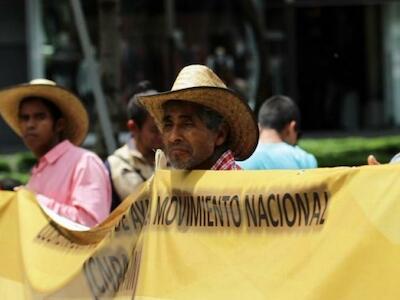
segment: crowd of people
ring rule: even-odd
[[[127,107],[127,128],[131,136],[128,142],[108,157],[104,163],[95,153],[80,147],[87,134],[89,125],[87,112],[77,96],[51,81],[43,79],[34,80],[29,83],[10,87],[0,91],[0,114],[5,121],[21,138],[37,159],[27,184],[16,187],[32,191],[41,205],[77,223],[90,227],[98,225],[129,195],[135,191],[141,183],[149,179],[154,171],[155,149],[161,149],[165,152],[170,168],[187,170],[296,169],[317,168],[317,162],[314,156],[297,146],[301,133],[300,111],[294,101],[286,96],[276,95],[266,100],[258,112],[258,122],[244,99],[237,93],[227,88],[223,81],[208,67],[201,65],[190,65],[180,71],[170,91],[157,92],[148,81],[139,83]],[[379,164],[373,157],[368,157],[368,164]]]

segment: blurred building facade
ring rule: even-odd
[[[229,86],[245,95],[252,107],[257,110],[259,103],[272,94],[288,94],[298,102],[303,116],[303,130],[308,131],[340,131],[353,134],[365,131],[400,128],[400,37],[400,2],[387,0],[254,0],[211,0],[195,1],[173,0],[109,0],[119,3],[120,66],[119,89],[114,103],[122,107],[129,97],[135,83],[144,79],[150,79],[159,90],[169,90],[178,71],[185,65],[195,63],[208,64],[222,77]],[[35,77],[47,77],[75,91],[82,96],[92,115],[95,115],[86,65],[69,1],[36,0],[0,1],[0,65],[3,71],[0,75],[0,87],[23,82]],[[99,33],[99,0],[83,0],[82,4],[91,39],[96,49],[105,42]],[[7,131],[1,122],[0,138],[4,140]]]

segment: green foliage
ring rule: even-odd
[[[0,160],[0,173],[9,172],[11,171],[11,167],[10,166],[6,160]]]
[[[15,172],[0,172],[0,180],[6,178],[13,179],[18,181],[22,183],[22,184],[26,184],[29,178],[29,174],[25,173]]]
[[[307,151],[314,154],[317,159],[319,167],[348,166],[357,166],[367,164],[367,158],[369,154],[373,154],[382,163],[386,163],[390,161],[391,157],[400,151],[400,136],[387,136],[385,137],[377,137],[371,138],[357,137],[335,138],[313,139],[305,139],[300,142],[300,146]]]
[[[24,184],[28,181],[29,177],[29,172],[33,165],[35,164],[36,160],[32,154],[28,152],[23,152],[10,155],[0,155],[0,179],[7,178],[14,179],[19,181]]]
[[[28,173],[34,165],[36,162],[36,158],[30,153],[21,153],[17,156],[16,161],[16,168],[18,172],[24,173]]]
[[[359,137],[308,139],[301,139],[300,146],[307,151],[314,154],[317,159],[319,167],[352,166],[367,165],[367,156],[372,153],[382,163],[387,163],[396,153],[400,152],[400,136],[387,136],[383,137],[377,137],[371,138]],[[29,171],[35,163],[37,161],[32,154],[28,152],[22,152],[11,155],[0,155],[0,178],[14,178],[26,184],[29,177]]]

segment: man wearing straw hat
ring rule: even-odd
[[[176,79],[171,91],[139,97],[139,100],[155,119],[157,125],[161,131],[167,156],[172,167],[179,169],[192,170],[196,169],[207,170],[236,170],[241,169],[234,160],[243,160],[250,156],[256,147],[258,139],[258,131],[257,124],[252,112],[244,100],[236,93],[229,89],[225,85],[212,70],[202,65],[191,65],[182,69]]]
[[[87,113],[81,102],[75,95],[51,81],[43,79],[37,79],[25,84],[10,87],[0,91],[0,113],[9,126],[20,136],[25,144],[39,160],[32,170],[32,175],[26,187],[35,193],[40,204],[52,210],[57,214],[84,225],[92,227],[104,220],[109,214],[111,202],[111,190],[107,172],[100,158],[93,153],[77,146],[83,142],[88,130],[88,118]]]

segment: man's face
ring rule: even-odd
[[[171,164],[174,168],[190,170],[195,169],[209,169],[212,165],[213,161],[213,157],[216,147],[224,143],[226,136],[221,130],[213,131],[206,127],[205,123],[198,115],[196,111],[198,107],[188,102],[180,102],[178,103],[168,103],[164,109],[164,113],[162,135],[167,154]]]
[[[35,156],[40,157],[47,153],[47,152],[59,142],[59,138],[62,127],[61,122],[55,122],[48,107],[39,99],[34,99],[28,100],[22,102],[19,109],[19,125],[21,132],[23,141],[28,148],[33,152]],[[61,121],[61,119],[57,120]]]
[[[135,125],[133,133],[138,149],[142,152],[143,156],[147,158],[151,158],[151,162],[154,161],[154,156],[155,150],[163,148],[163,145],[161,135],[153,119],[148,115],[144,122],[140,128]]]

